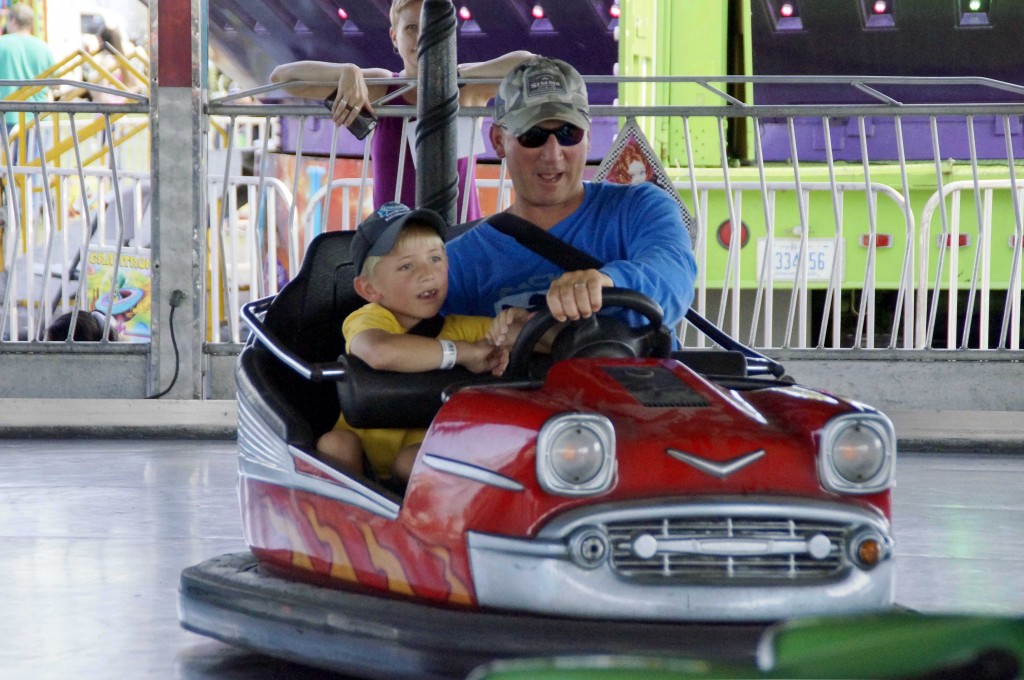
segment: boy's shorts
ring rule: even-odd
[[[392,467],[399,451],[411,445],[421,443],[425,437],[426,429],[359,428],[351,427],[341,414],[334,429],[351,431],[359,437],[365,454],[369,460],[374,472],[379,479],[386,479],[392,477]]]

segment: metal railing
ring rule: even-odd
[[[986,87],[1024,101],[1024,88],[975,78],[738,78],[709,79],[659,77],[655,83],[697,85],[723,98],[718,107],[593,107],[594,121],[614,124],[619,115],[682,125],[688,151],[699,143],[719,147],[720,166],[667,168],[697,224],[695,249],[701,264],[695,306],[737,336],[756,347],[796,349],[962,349],[998,347],[1019,349],[1020,313],[1012,303],[1021,286],[1002,270],[1020,270],[1020,251],[991,252],[991,238],[977,238],[971,248],[983,262],[998,262],[968,282],[954,276],[938,281],[934,271],[958,260],[959,241],[946,241],[932,249],[923,248],[919,229],[926,205],[955,174],[967,175],[976,194],[986,181],[1006,181],[1017,172],[1011,121],[1024,110],[1024,104],[901,104],[881,91],[886,87]],[[335,171],[341,148],[352,141],[345,130],[332,129],[326,161],[310,151],[316,147],[304,134],[309,120],[327,117],[320,105],[239,105],[211,102],[211,110],[225,117],[266,115],[267,120],[292,119],[298,130],[290,173],[295,204],[287,222],[300,253],[289,251],[286,266],[292,272],[311,236],[324,229],[351,229],[369,210],[368,144],[347,155],[357,170],[338,180]],[[734,82],[773,84],[845,84],[874,100],[854,105],[747,106],[725,93],[722,85]],[[504,165],[478,165],[478,190],[495,194],[481,204],[485,213],[502,209],[510,201],[511,189]],[[982,115],[1004,122],[1007,154],[1001,159],[979,158],[974,131]],[[752,158],[737,167],[725,142],[729,127],[750,127]],[[807,139],[829,140],[853,134],[857,143],[855,160],[835,160],[832,143],[809,145]],[[995,333],[970,331],[988,323],[994,291],[1005,291],[1001,328]],[[304,167],[322,165],[328,181],[303,197],[299,182]],[[980,213],[979,233],[987,233],[1009,213],[1005,201]],[[745,238],[734,228],[730,242],[716,244],[714,225],[723,217],[749,231]],[[414,116],[411,107],[381,107],[381,116]],[[785,149],[785,159],[773,162],[764,149],[769,142]],[[962,148],[955,173],[941,148]],[[469,109],[459,113],[479,125],[487,110]],[[903,128],[911,122],[927,131],[909,140]],[[964,295],[975,301],[984,318],[974,318],[975,306],[956,303]],[[892,139],[879,155],[878,140],[888,128]],[[937,337],[935,318],[945,318],[948,331]],[[946,219],[959,214],[960,202],[941,212]],[[936,302],[945,287],[949,301],[939,310]],[[621,82],[639,79],[587,78],[594,82]],[[273,88],[265,87],[235,96],[259,95]],[[981,176],[1004,175],[1007,180],[981,180]],[[931,158],[922,156],[922,141],[930,149]],[[697,128],[706,131],[704,140],[695,140]],[[938,262],[928,260],[938,250]]]
[[[915,219],[904,196],[887,184],[856,182],[720,182],[698,181],[674,183],[679,192],[690,190],[698,197],[693,203],[696,222],[703,225],[711,194],[720,194],[727,205],[730,224],[744,224],[744,194],[754,194],[759,200],[751,212],[762,211],[760,216],[767,227],[762,242],[755,253],[746,252],[740,228],[731,230],[723,269],[714,281],[707,267],[710,237],[706,228],[699,229],[694,248],[698,263],[696,308],[716,321],[717,325],[749,345],[763,347],[835,349],[843,346],[840,335],[843,318],[841,294],[844,281],[851,281],[862,293],[852,346],[868,349],[875,348],[876,312],[873,302],[879,274],[875,261],[877,222],[868,214],[868,259],[860,279],[846,273],[843,206],[846,194],[865,196],[870,207],[882,199],[889,200],[903,220],[905,243],[913,244]],[[782,197],[788,195],[801,206],[802,224],[795,227],[797,251],[776,244],[777,207]],[[830,204],[829,219],[835,218],[835,229],[829,234],[815,238],[824,250],[812,250],[807,227],[816,217],[807,207],[813,193],[825,194]],[[818,319],[813,319],[808,306],[814,281],[827,285]],[[910,288],[909,248],[904,251],[899,290],[905,293]],[[753,288],[740,277],[743,263],[755,257],[756,280]],[[912,296],[906,296],[903,310],[904,328],[908,329],[913,317]],[[811,253],[793,266],[779,267],[780,261],[795,262],[799,253]],[[721,291],[716,310],[709,300],[709,291]],[[776,309],[780,291],[788,298],[779,315]],[[818,340],[811,344],[812,323],[818,321]],[[753,306],[744,307],[743,301],[753,295]],[[793,244],[794,238],[783,237],[779,240]],[[780,333],[775,326],[780,320],[784,328]],[[705,338],[697,337],[695,341],[702,347]],[[776,276],[780,269],[789,276]]]
[[[940,314],[942,289],[953,291],[961,288],[959,244],[973,233],[978,240],[967,283],[965,318],[974,318],[974,306],[978,305],[977,346],[1020,348],[1021,318],[1021,249],[1023,240],[1021,208],[1024,204],[1024,185],[1014,178],[1002,180],[981,180],[953,182],[945,185],[928,200],[923,209],[919,239],[917,292],[922,313],[918,315],[918,336],[924,338],[923,347],[943,345],[936,337],[936,321]],[[998,193],[1002,194],[1013,207],[1011,228],[1001,244],[994,237],[993,214]],[[970,327],[965,325],[958,335],[956,326],[947,324],[944,347],[951,349],[968,349],[970,345]],[[1009,258],[1010,269],[1000,281],[993,274],[993,259],[999,251]],[[998,294],[1004,296],[997,338],[991,337],[991,323],[995,320],[992,304]],[[959,295],[946,294],[945,315],[946,319],[959,317]],[[964,223],[963,197],[966,193],[972,198],[976,230]],[[933,280],[926,280],[930,252],[937,251],[938,261]],[[940,216],[940,229],[936,235],[932,224],[937,211]]]
[[[718,106],[592,106],[596,127],[618,128],[623,120],[636,119],[656,146],[683,141],[685,162],[664,169],[693,218],[700,271],[694,307],[738,338],[758,348],[807,352],[941,349],[962,357],[980,357],[997,348],[1020,350],[1023,185],[1018,180],[1024,88],[980,79],[789,79],[771,78],[653,78],[656,87],[683,83],[721,96]],[[14,102],[9,105],[31,117],[36,135],[2,136],[0,182],[5,186],[0,346],[37,343],[54,316],[69,310],[89,311],[80,292],[91,252],[110,252],[116,264],[122,255],[145,254],[149,177],[130,142],[149,113],[148,97],[111,90],[124,100],[118,103]],[[207,351],[231,351],[246,335],[238,313],[243,302],[272,295],[296,272],[311,239],[324,230],[351,229],[371,210],[372,180],[368,148],[332,126],[321,104],[241,104],[225,99],[208,104],[211,150],[205,178],[209,203],[203,331]],[[748,106],[723,92],[729,82],[812,82],[844,83],[875,100],[851,105]],[[904,87],[979,85],[1020,100],[1007,103],[900,104],[879,90],[894,83]],[[484,215],[505,208],[513,190],[504,164],[478,160],[477,183]],[[299,131],[292,154],[280,154],[282,122],[291,120]],[[330,133],[316,150],[305,123],[318,118]],[[105,281],[108,304],[118,298],[118,263]],[[702,145],[716,153],[718,163],[696,165],[694,148]],[[381,106],[379,116],[414,116],[413,107]],[[490,112],[477,108],[459,112],[474,127]],[[700,346],[705,341],[684,327],[681,336],[687,345]],[[748,154],[726,140],[745,134]],[[235,95],[257,98],[270,87]],[[639,80],[593,78],[594,83]],[[67,80],[39,81],[61,87]]]
[[[124,155],[139,133],[139,115],[149,116],[147,96],[63,79],[40,79],[32,82],[34,87],[78,88],[122,97],[119,103],[17,101],[2,108],[19,112],[19,123],[9,131],[5,126],[0,135],[0,184],[3,188],[2,229],[0,236],[3,245],[0,335],[7,342],[39,341],[58,310],[67,311],[83,282],[90,253],[96,246],[113,248],[119,261],[122,249],[139,247],[126,230],[124,201],[131,198],[131,206],[140,206],[142,185],[148,182],[148,174],[125,170]]]

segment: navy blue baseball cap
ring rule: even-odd
[[[435,211],[428,209],[412,209],[401,203],[388,201],[359,225],[351,244],[351,256],[357,273],[361,273],[366,259],[371,256],[383,256],[391,251],[399,234],[405,225],[411,221],[435,229],[442,240],[446,240],[447,225],[442,217]]]

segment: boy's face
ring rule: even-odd
[[[437,234],[419,231],[399,239],[393,249],[379,260],[366,281],[366,299],[379,304],[392,312],[403,328],[408,329],[420,321],[434,317],[440,310],[447,295],[448,279],[448,263],[443,242]]]
[[[422,2],[413,2],[402,9],[397,13],[394,23],[389,31],[393,44],[401,57],[405,66],[406,75],[415,75],[418,71],[418,59],[417,55],[421,16]]]

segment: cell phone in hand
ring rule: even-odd
[[[377,118],[369,113],[365,109],[360,111],[356,120],[346,127],[357,139],[361,140],[367,137],[377,124]],[[333,106],[337,95],[337,90],[325,99],[323,103],[329,110],[333,110]]]

